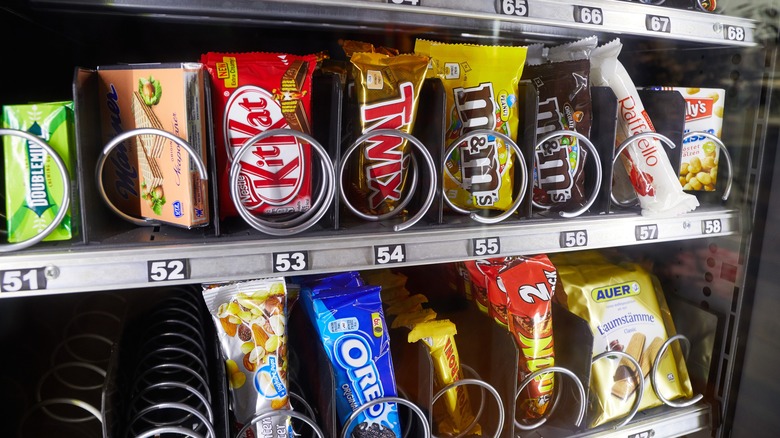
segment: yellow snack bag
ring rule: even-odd
[[[386,306],[385,313],[387,315],[398,315],[409,312],[422,310],[422,303],[428,303],[428,298],[421,294],[415,294],[408,297],[389,306]]]
[[[526,55],[526,47],[468,45],[439,43],[417,39],[415,50],[430,51],[431,61],[429,65],[443,82],[447,99],[446,130],[445,142],[447,147],[460,136],[477,129],[486,129],[503,133],[516,141],[518,125],[518,82],[521,77]],[[514,151],[494,136],[480,135],[458,146],[445,164],[443,183],[445,194],[456,206],[466,209],[489,209],[505,211],[513,204],[513,161]]]
[[[433,309],[425,308],[418,311],[405,313],[396,316],[391,325],[391,328],[407,327],[411,329],[415,324],[435,320],[438,314]]]
[[[639,405],[640,410],[662,405],[651,386],[649,375],[654,359],[663,343],[675,332],[664,296],[653,277],[638,264],[628,263],[615,264],[597,263],[596,264],[556,265],[566,297],[566,305],[570,311],[589,322],[594,336],[593,357],[605,351],[621,351],[631,355],[640,365],[645,389]],[[591,390],[592,397],[590,409],[589,426],[594,427],[627,415],[635,402],[635,396],[638,385],[637,372],[627,359],[615,356],[599,360],[592,365]],[[672,347],[660,362],[657,379],[659,390],[669,399],[692,396],[692,388],[687,369],[679,349]]]
[[[439,391],[446,386],[463,378],[459,357],[454,337],[457,332],[455,324],[446,319],[418,323],[414,325],[408,336],[408,343],[422,341],[428,348],[433,360],[435,379],[435,390]],[[439,423],[439,435],[455,436],[467,432],[471,435],[481,435],[481,427],[475,420],[470,404],[467,387],[462,386],[449,389],[443,396],[448,417]],[[475,425],[469,430],[465,430],[473,423]]]

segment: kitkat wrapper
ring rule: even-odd
[[[454,337],[457,333],[456,325],[449,320],[444,319],[416,323],[408,334],[408,343],[422,341],[429,349],[433,363],[435,378],[435,390],[439,391],[446,386],[463,379],[463,372],[460,366],[459,356]],[[457,386],[446,391],[443,396],[448,418],[439,422],[439,436],[457,436],[467,432],[471,435],[481,435],[481,427],[475,420],[466,386]],[[467,430],[472,423],[473,427]]]
[[[225,364],[231,395],[231,406],[236,419],[241,427],[263,411],[269,409],[290,409],[287,374],[288,362],[287,316],[288,312],[285,282],[282,278],[271,278],[228,284],[214,287],[204,286],[203,296],[216,328]],[[241,438],[261,437],[266,438],[279,438],[278,430],[286,430],[285,437],[293,435],[289,419],[283,416],[269,418],[271,428],[266,421]]]
[[[508,301],[507,315],[509,329],[520,351],[519,372],[518,378],[520,382],[532,373],[554,365],[553,325],[551,307],[551,302],[555,289],[557,278],[556,269],[546,255],[538,255],[529,257],[519,257],[518,262],[499,273],[499,282],[505,288]],[[551,405],[554,385],[554,373],[547,373],[541,375],[527,385],[517,401],[523,419],[537,419],[542,417]]]
[[[568,310],[589,322],[594,338],[593,357],[605,351],[619,350],[629,354],[641,365],[645,389],[638,410],[648,409],[662,404],[651,387],[649,376],[653,361],[660,347],[675,331],[665,298],[657,280],[639,265],[631,263],[615,263],[603,262],[594,264],[556,265]],[[587,422],[590,428],[624,417],[629,413],[633,405],[637,385],[633,377],[636,372],[625,359],[613,358],[603,359],[594,363],[591,369],[591,390],[594,397]],[[692,396],[692,389],[688,372],[679,348],[673,345],[669,352],[661,360],[658,370],[658,390],[670,399]]]
[[[223,53],[209,52],[201,56],[201,62],[205,65],[211,80],[219,196],[220,217],[224,218],[238,215],[230,193],[229,172],[234,156],[249,138],[272,129],[292,129],[311,135],[311,101],[312,75],[317,62],[316,55],[297,56],[292,54],[251,52],[241,53]],[[239,182],[240,202],[254,214],[273,215],[307,211],[312,205],[312,187],[311,152],[309,144],[293,136],[274,136],[258,142],[242,156]]]
[[[699,204],[695,196],[684,192],[677,175],[661,142],[653,138],[634,141],[621,156],[622,161],[641,206],[642,215],[656,217],[674,216],[694,210]],[[591,52],[591,86],[607,86],[612,89],[618,99],[618,121],[616,135],[616,147],[626,139],[634,135],[645,132],[655,132],[653,125],[645,110],[633,81],[618,58],[622,45],[618,38],[610,42],[598,47]]]
[[[391,56],[385,54],[360,52],[352,55],[351,60],[359,109],[361,135],[379,129],[396,129],[411,135],[426,69],[429,57],[410,54]],[[360,145],[357,154],[357,165],[351,165],[349,188],[353,205],[362,212],[371,215],[381,215],[393,212],[401,200],[406,181],[410,157],[408,141],[396,136],[377,135]]]
[[[63,195],[62,175],[52,159],[41,147],[20,137],[7,135],[3,137],[4,152],[5,196],[5,207],[8,241],[12,243],[23,241],[34,237],[50,224],[59,212],[59,203]],[[59,155],[69,172],[74,171],[72,162],[75,151],[75,136],[73,103],[69,101],[32,104],[12,105],[3,105],[2,127],[24,131],[41,138]],[[67,240],[73,237],[72,225],[76,225],[71,216],[75,202],[71,192],[71,206],[61,222],[44,240],[49,241]]]
[[[518,105],[518,83],[522,74],[526,53],[526,47],[449,44],[417,39],[416,50],[430,50],[431,64],[437,77],[443,81],[446,97],[446,121],[445,146],[449,147],[456,139],[471,131],[479,129],[493,130],[505,134],[516,142],[519,116]],[[468,210],[483,209],[506,211],[513,203],[513,164],[514,150],[496,137],[482,134],[473,138],[455,149],[445,164],[443,183],[445,196],[457,207]]]

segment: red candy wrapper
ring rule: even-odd
[[[202,54],[201,61],[206,67],[211,77],[220,209],[221,218],[236,216],[237,212],[230,195],[229,172],[234,155],[247,140],[257,134],[272,129],[294,129],[310,135],[311,119],[311,82],[317,59],[315,55],[301,56],[271,53],[211,53]],[[275,136],[256,143],[241,159],[242,164],[239,179],[241,201],[252,213],[264,215],[306,211],[312,206],[311,147],[293,136]]]

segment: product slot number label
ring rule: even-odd
[[[721,233],[723,230],[722,223],[720,219],[708,219],[702,221],[702,234],[708,235],[713,234]]]
[[[406,249],[404,244],[397,244],[393,245],[374,246],[374,264],[385,265],[383,264],[402,263],[406,261]]]
[[[594,25],[603,25],[604,20],[602,8],[579,6],[574,6],[574,20],[579,23]]]
[[[658,239],[658,224],[649,224],[647,225],[637,225],[635,228],[635,236],[637,241],[645,241],[654,240]]]
[[[387,0],[387,3],[391,4],[402,5],[420,6],[421,0]]]
[[[2,281],[0,284],[0,292],[17,292],[22,291],[45,290],[47,287],[47,280],[44,272],[44,268],[31,268],[27,269],[0,271],[0,277]]]
[[[497,4],[497,13],[509,16],[513,16],[528,17],[529,12],[528,1],[526,0],[500,0]]]
[[[631,434],[626,438],[652,438],[656,435],[655,434],[654,430],[651,429],[649,430]]]
[[[724,39],[731,41],[745,41],[746,33],[744,27],[738,26],[727,25],[723,27]]]
[[[574,231],[567,231],[561,232],[560,237],[560,244],[561,248],[569,248],[584,247],[588,245],[588,235],[586,230],[576,230]]]
[[[490,237],[488,238],[476,238],[472,239],[472,254],[475,256],[482,256],[495,255],[500,253],[500,237]]]
[[[278,273],[295,272],[307,270],[309,269],[309,251],[295,251],[293,252],[285,252],[273,253],[273,272]]]
[[[148,261],[147,266],[148,282],[155,282],[181,280],[185,280],[190,279],[189,259],[171,259],[169,260],[162,260]]]
[[[671,21],[669,17],[664,16],[650,15],[646,15],[646,28],[648,31],[666,33],[671,33]]]

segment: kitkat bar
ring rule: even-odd
[[[317,60],[315,55],[298,56],[289,54],[252,52],[244,53],[223,53],[209,52],[200,57],[211,77],[219,193],[220,217],[224,218],[238,215],[230,194],[229,171],[234,155],[248,139],[262,132],[273,129],[292,129],[311,135],[311,79]],[[312,195],[311,152],[309,144],[293,136],[274,136],[258,142],[241,157],[241,167],[238,184],[242,204],[254,214],[268,215],[307,211],[311,207]]]

